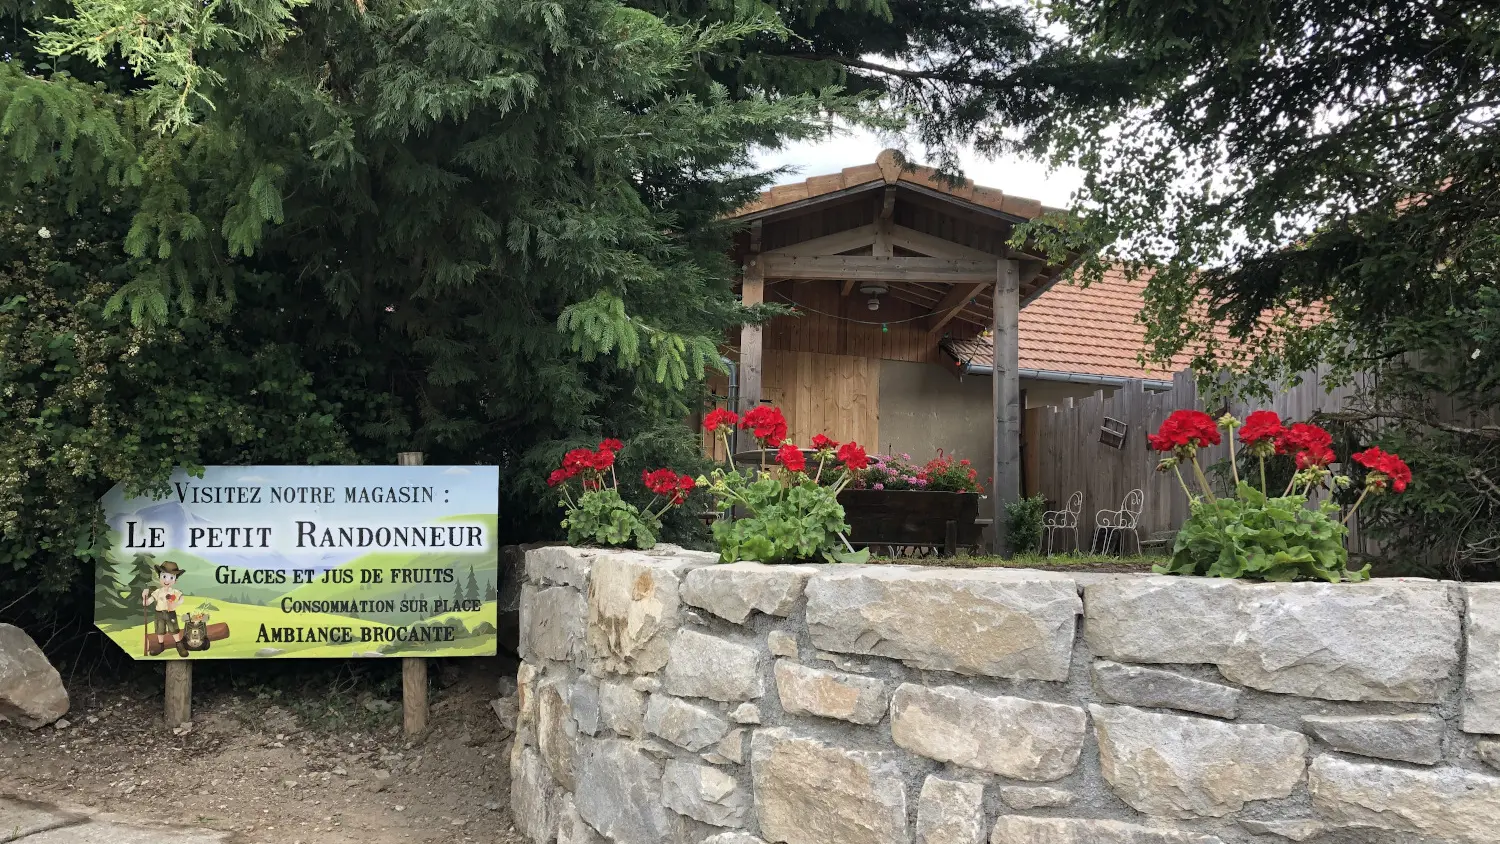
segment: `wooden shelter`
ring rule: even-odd
[[[1004,505],[1021,495],[1020,435],[1022,403],[1018,357],[1019,311],[1043,293],[1066,268],[1048,263],[1042,256],[1008,246],[1016,227],[1049,211],[1038,202],[969,183],[953,186],[927,167],[901,167],[894,151],[886,150],[871,164],[774,188],[733,215],[747,224],[735,244],[735,258],[742,268],[742,299],[747,305],[768,301],[792,305],[807,319],[775,321],[769,330],[799,335],[781,337],[783,347],[823,354],[940,362],[939,346],[944,340],[971,339],[989,331],[993,346],[992,412],[994,466],[991,497],[997,544],[1003,547]],[[746,325],[739,338],[738,403],[742,412],[763,400],[767,327]],[[856,316],[860,303],[869,302],[869,319]]]

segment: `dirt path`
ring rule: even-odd
[[[400,736],[398,702],[373,698],[359,702],[360,723],[329,730],[316,719],[318,700],[283,702],[252,692],[195,697],[195,719],[190,729],[168,730],[162,727],[159,689],[120,687],[76,694],[65,727],[30,732],[0,723],[0,795],[114,813],[123,817],[230,831],[236,841],[258,844],[519,844],[507,811],[509,736],[488,704],[497,695],[495,675],[475,670],[433,695],[430,733],[413,745]]]

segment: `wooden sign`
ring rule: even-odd
[[[199,478],[178,469],[162,497],[127,497],[118,485],[102,499],[112,547],[96,571],[95,625],[137,660],[493,656],[497,648],[498,547],[496,541],[499,470],[495,467],[402,466],[208,467]]]

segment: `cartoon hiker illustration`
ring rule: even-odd
[[[168,561],[154,567],[160,586],[154,590],[147,588],[142,591],[143,606],[150,607],[154,602],[155,616],[155,635],[163,651],[168,647],[175,647],[180,657],[186,658],[190,655],[186,643],[178,636],[180,632],[176,611],[184,596],[182,592],[173,587],[177,580],[184,573],[175,562]],[[149,616],[148,612],[148,644],[147,651],[149,655]]]

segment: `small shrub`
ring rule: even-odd
[[[1030,554],[1039,552],[1043,530],[1043,515],[1046,509],[1045,498],[1040,494],[1006,504],[1008,531],[1008,536],[1013,554]]]

